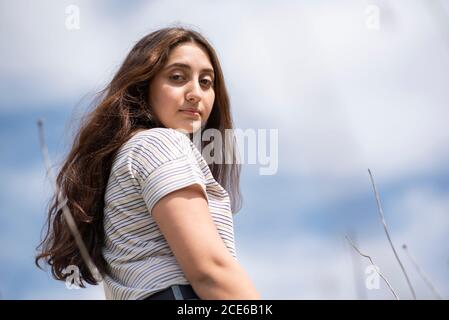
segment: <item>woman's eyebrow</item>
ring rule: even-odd
[[[169,65],[164,69],[168,69],[176,67],[185,69],[189,69],[190,71],[191,67],[187,64],[183,63],[174,63]],[[200,71],[202,72],[207,72],[212,74],[212,75],[214,74],[214,70],[210,68],[205,68]]]

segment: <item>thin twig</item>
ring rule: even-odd
[[[396,299],[396,300],[400,300],[398,296],[388,281],[378,269],[379,269],[370,256],[365,254],[361,252],[348,236],[346,235],[345,237],[349,243],[357,252],[357,253],[363,257],[367,258],[375,268],[374,268],[377,273],[385,282]]]
[[[357,295],[357,299],[360,300],[366,300],[366,294],[364,288],[362,289],[359,281],[361,277],[359,273],[361,269],[360,264],[360,258],[354,251],[349,248],[347,249],[350,250],[352,265],[353,276],[355,288]],[[353,244],[357,244],[357,238],[355,233],[350,231],[346,234],[350,235],[353,240]]]
[[[369,168],[368,170],[373,187],[380,216],[384,229],[391,247],[398,262],[406,279],[408,285],[412,293],[413,299],[417,300],[416,299],[416,295],[412,285],[404,267],[396,251],[391,239],[386,223],[384,216],[383,211],[380,200],[372,174]]]
[[[62,195],[56,184],[57,199],[59,204],[60,209],[62,209],[63,215],[66,221],[70,231],[75,240],[77,246],[80,251],[83,260],[89,270],[91,274],[97,282],[101,282],[102,278],[101,274],[92,259],[81,236],[71,213],[67,205],[67,198],[62,196]],[[51,164],[46,143],[45,142],[45,136],[44,131],[43,122],[40,118],[37,123],[38,125],[39,133],[40,147],[44,160],[45,168],[46,166],[47,175],[52,183],[56,181],[52,173],[51,168]]]
[[[412,256],[408,250],[407,244],[403,244],[402,248],[406,253],[412,263],[421,277],[437,298],[438,299],[442,300],[443,299],[442,297],[429,278],[420,267],[416,261]]]

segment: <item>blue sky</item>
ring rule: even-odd
[[[46,178],[37,135],[36,119],[44,119],[48,146],[53,163],[59,163],[68,150],[75,118],[83,113],[93,95],[107,84],[133,44],[148,32],[175,23],[195,27],[207,37],[217,50],[228,86],[236,127],[244,129],[279,129],[279,170],[274,176],[259,175],[259,165],[244,164],[241,183],[244,199],[243,209],[235,217],[236,248],[239,260],[265,299],[351,299],[363,296],[370,299],[391,299],[392,295],[382,282],[378,290],[364,290],[366,260],[355,256],[343,239],[346,232],[355,235],[361,250],[371,255],[402,299],[409,299],[411,295],[383,232],[367,170],[371,168],[379,190],[385,214],[393,239],[419,297],[425,299],[433,297],[400,247],[404,242],[444,297],[449,298],[449,156],[448,103],[449,61],[448,24],[449,6],[443,1],[364,1],[286,1],[274,3],[266,1],[226,2],[129,1],[125,7],[121,1],[0,1],[1,40],[0,83],[0,269],[0,297],[8,299],[105,299],[101,286],[71,291],[34,266],[33,259],[45,218],[47,202],[51,194],[51,182]],[[67,6],[73,4],[80,9],[80,30],[68,30],[65,25]],[[373,10],[379,13],[378,29],[371,26]]]

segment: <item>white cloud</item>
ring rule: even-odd
[[[389,6],[381,5],[381,15],[391,16],[378,33],[364,28],[364,5],[346,2],[346,6],[327,7],[314,4],[302,11],[304,4],[278,7],[262,7],[255,15],[249,15],[240,25],[241,32],[235,35],[234,46],[239,50],[225,51],[225,56],[236,69],[232,69],[236,77],[230,80],[237,95],[234,102],[236,113],[245,118],[238,122],[245,126],[278,127],[281,143],[280,167],[291,174],[317,177],[357,179],[363,178],[368,167],[378,169],[390,179],[397,179],[412,173],[427,173],[443,165],[447,159],[447,148],[449,137],[444,119],[448,117],[447,101],[449,97],[444,86],[448,79],[449,60],[445,54],[445,43],[432,36],[437,30],[428,19],[426,11],[417,3],[396,3]]]
[[[65,28],[65,9],[69,2],[54,3],[49,1],[34,3],[20,1],[5,9],[6,43],[14,44],[4,51],[6,64],[2,65],[3,82],[10,77],[17,90],[22,87],[31,94],[9,92],[5,97],[11,103],[17,99],[31,103],[79,99],[105,85],[135,41],[151,30],[176,22],[195,26],[212,40],[221,58],[229,85],[237,125],[244,127],[261,127],[278,128],[282,146],[280,150],[280,169],[297,175],[358,179],[364,175],[367,167],[374,167],[386,174],[390,180],[415,172],[429,172],[447,161],[449,138],[444,120],[449,116],[446,103],[449,98],[445,85],[448,80],[449,62],[446,45],[440,37],[427,7],[418,2],[402,1],[389,4],[372,2],[380,7],[380,31],[365,28],[366,6],[356,1],[346,1],[338,6],[320,3],[292,2],[275,6],[269,2],[258,4],[256,12],[252,1],[244,4],[199,2],[188,10],[185,4],[169,5],[163,2],[142,3],[118,21],[101,5],[82,0],[75,3],[80,8],[81,30],[70,31]]]

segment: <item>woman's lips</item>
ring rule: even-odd
[[[180,111],[187,115],[194,116],[192,117],[197,117],[201,114],[197,111],[189,110],[182,110]]]

